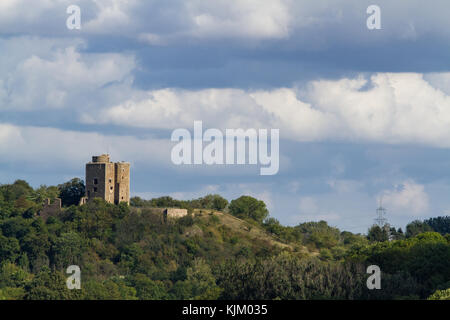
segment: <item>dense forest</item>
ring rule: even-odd
[[[328,225],[325,221],[302,223],[296,226],[283,226],[269,214],[264,202],[249,196],[243,196],[229,202],[219,195],[208,195],[202,198],[186,201],[163,197],[149,200],[133,197],[130,204],[111,205],[100,198],[78,207],[79,198],[84,194],[83,180],[74,179],[58,186],[44,186],[34,189],[24,180],[0,186],[0,299],[450,299],[450,217],[443,216],[409,223],[404,232],[399,228],[374,226],[368,230],[367,235],[350,233]],[[63,208],[59,214],[44,219],[39,215],[44,199],[62,198]],[[81,290],[69,290],[66,286],[66,268],[70,265],[79,265],[81,270]],[[366,267],[375,264],[382,270],[380,290],[368,290],[366,284],[367,277]],[[175,220],[166,220],[158,209],[168,207],[186,208],[189,215]]]

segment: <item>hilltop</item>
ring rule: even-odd
[[[218,195],[208,195],[199,199],[181,200],[164,197],[147,200],[136,198],[130,199],[130,203],[110,204],[101,199],[93,199],[82,206],[76,205],[82,195],[82,181],[78,180],[57,186],[32,188],[24,181],[18,180],[14,184],[0,185],[0,299],[387,299],[426,298],[438,290],[432,297],[443,298],[450,287],[450,217],[441,217],[409,223],[405,235],[399,230],[391,230],[390,237],[395,236],[394,240],[388,241],[386,229],[371,228],[367,236],[343,232],[324,221],[303,223],[293,227],[282,225],[270,215],[263,201],[247,196],[242,196],[230,202]],[[377,264],[383,272],[383,290],[369,291],[366,286],[366,266]],[[67,290],[65,269],[71,265],[80,266],[82,290]],[[44,219],[40,215],[43,199],[61,197],[63,208]],[[176,219],[165,219],[162,210],[169,207],[186,209],[189,215]]]
[[[263,243],[268,246],[277,247],[286,250],[305,253],[306,254],[310,253],[317,254],[317,251],[311,252],[304,246],[297,243],[285,243],[280,241],[274,234],[270,233],[261,226],[238,218],[228,213],[217,211],[211,211],[200,209],[194,209],[194,216],[200,218],[197,220],[202,222],[201,225],[208,226],[210,232],[214,232],[216,236],[220,235],[219,229],[224,230],[228,230],[242,241],[244,241],[248,244],[258,242]],[[210,227],[211,224],[216,226],[218,228]]]

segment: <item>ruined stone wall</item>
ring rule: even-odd
[[[164,210],[164,216],[166,219],[169,218],[180,218],[187,215],[188,214],[187,209],[172,208],[168,208]]]
[[[44,202],[43,207],[39,212],[39,216],[45,221],[51,216],[55,217],[56,216],[60,214],[61,210],[61,203],[62,203],[60,198],[56,198],[52,200],[48,199],[47,198]]]

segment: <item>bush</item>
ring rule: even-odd
[[[433,293],[429,298],[428,296],[428,300],[450,300],[450,287],[449,289],[443,290],[438,290]]]

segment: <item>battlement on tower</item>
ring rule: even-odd
[[[94,156],[92,158],[92,162],[90,163],[109,163],[110,161],[110,156],[107,154],[102,154],[104,155]]]

